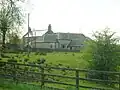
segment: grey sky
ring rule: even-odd
[[[119,33],[118,34],[119,36],[120,32],[120,0],[31,0],[30,3],[31,10],[30,11],[31,15],[30,16],[30,25],[32,28],[39,29],[46,29],[49,23],[50,24],[51,24],[54,32],[67,32],[82,33],[88,36],[91,36],[92,31],[104,29],[107,25],[112,30]]]

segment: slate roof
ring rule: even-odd
[[[87,37],[80,33],[56,33],[50,32],[53,30],[48,30],[47,32],[45,31],[40,32],[39,35],[37,32],[36,35],[37,33],[36,38],[37,38],[36,42],[47,42],[51,43],[54,42],[58,42],[62,44],[62,43],[66,44],[64,43],[68,44],[69,42],[69,46],[81,46],[83,43],[88,37]],[[32,37],[35,38],[35,36]],[[41,36],[40,34],[41,32]]]
[[[78,34],[70,33],[69,35],[69,39],[73,40],[78,39],[84,38],[86,37],[82,34]]]
[[[60,39],[58,40],[60,44],[61,43],[63,42],[61,41],[59,40],[66,40],[70,41],[71,40],[70,44],[68,45],[72,46],[81,45],[84,41],[86,37],[82,34],[66,33],[55,33],[51,34],[44,34],[44,42],[56,42],[57,39]]]
[[[86,37],[82,34],[76,33],[57,33],[58,35],[58,39],[71,39],[71,40],[80,38],[84,38]]]
[[[57,34],[46,34],[42,37],[44,37],[44,42],[56,42],[57,36]]]
[[[69,33],[57,33],[58,35],[58,39],[69,39]]]
[[[69,45],[71,41],[70,39],[66,40],[57,39],[59,40],[57,41],[61,44],[64,44]]]
[[[68,46],[82,46],[84,41],[85,40],[77,39],[76,40],[72,40]]]
[[[52,30],[48,30],[45,34],[53,34],[54,32]]]

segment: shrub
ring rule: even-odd
[[[42,55],[46,56],[48,54],[45,52],[41,52],[40,55]]]
[[[113,37],[114,35],[114,33],[111,33],[107,30],[109,29],[105,30],[102,32],[96,32],[94,35],[95,39],[93,40],[88,41],[86,44],[87,44],[84,50],[83,57],[83,59],[87,60],[89,63],[89,69],[103,71],[117,71],[117,69],[116,69],[120,64],[119,58],[120,54],[116,51],[120,50],[119,46],[120,47],[117,43],[118,43],[118,39]],[[88,73],[88,76],[91,78],[106,80],[114,80],[117,78],[113,75],[111,75],[99,73]]]
[[[75,56],[74,52],[72,55]]]
[[[39,52],[35,52],[35,55],[39,55]]]
[[[64,53],[67,54],[67,52]]]

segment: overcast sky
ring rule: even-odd
[[[91,36],[92,31],[100,30],[105,28],[107,25],[113,31],[117,32],[118,34],[116,35],[120,35],[120,0],[30,0],[29,4],[30,10],[30,25],[32,28],[39,29],[47,29],[49,23],[50,24],[52,25],[52,30],[55,32],[69,32],[78,33],[82,33],[88,36]],[[24,33],[28,31],[26,29]]]

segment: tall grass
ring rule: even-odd
[[[29,62],[34,62],[38,60],[40,60],[40,58],[45,58],[46,62],[49,66],[49,64],[56,67],[60,66],[61,67],[77,68],[82,69],[87,69],[87,67],[89,63],[85,60],[84,60],[80,57],[82,56],[81,54],[83,53],[75,53],[71,52],[67,53],[63,52],[62,53],[58,52],[53,52],[55,53],[40,54],[42,53],[31,53],[29,58],[28,58],[26,53],[19,54],[11,53],[6,54],[7,56],[12,57],[19,62],[25,61],[27,60]],[[20,84],[16,85],[15,83],[9,83],[7,84],[0,84],[0,87],[3,87],[2,88],[2,89],[0,88],[0,89],[1,90],[27,90],[55,90],[53,89],[40,89],[40,87],[29,85],[24,84]],[[75,74],[74,72],[68,71],[64,72],[59,70],[53,70],[49,72],[52,74],[63,74],[67,76],[74,76]],[[103,85],[101,85],[94,83],[80,80],[80,85],[93,86],[103,87]],[[55,77],[56,81],[57,79],[61,82],[63,82],[71,84],[75,84],[75,80],[65,79],[66,78]],[[46,84],[46,86],[56,87],[61,88],[66,88],[67,86],[55,84]],[[85,73],[80,73],[80,77],[82,78],[86,78],[85,75]],[[64,90],[75,90],[74,88],[70,87],[66,89]],[[10,58],[0,58],[4,61],[6,61]],[[80,89],[83,90],[89,90],[87,89]]]
[[[6,80],[2,80],[4,79],[0,80],[0,90],[56,90],[54,89],[50,89],[46,87],[45,89],[45,87],[41,89],[41,87],[36,85],[22,84],[18,83],[20,84],[17,84],[13,82]]]
[[[40,87],[32,86],[33,85],[21,84],[16,84],[12,82],[8,81],[3,80],[5,81],[1,80],[0,83],[0,90],[41,90]]]
[[[45,87],[41,88],[39,85],[25,84],[19,84],[21,83],[18,84],[14,83],[14,82],[3,79],[0,79],[0,90],[74,90],[76,89],[72,87],[68,87],[65,89],[60,89]],[[82,89],[80,90],[84,90],[86,89]]]

